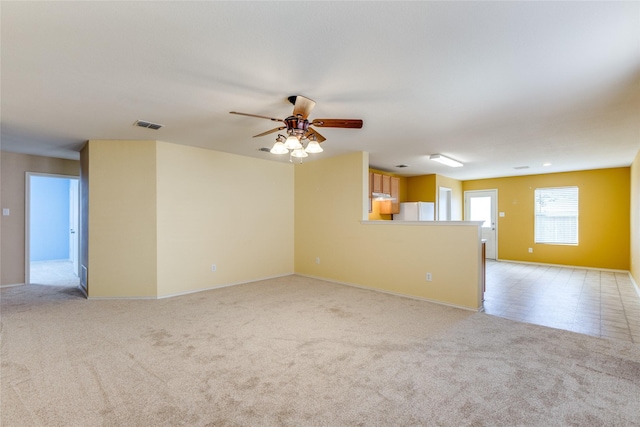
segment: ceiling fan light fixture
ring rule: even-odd
[[[289,151],[285,146],[284,142],[277,141],[273,146],[270,151],[273,154],[285,154],[289,153]]]
[[[292,151],[291,150],[291,155],[292,157],[301,158],[308,157],[307,151],[306,153],[305,150],[301,148],[299,148]]]
[[[284,144],[284,145],[287,149],[292,150],[300,149],[302,148],[302,144],[301,144],[299,139],[294,135],[289,135],[286,140]]]
[[[462,163],[453,159],[447,157],[440,154],[433,154],[428,158],[435,161],[451,167],[462,167],[463,165]]]
[[[320,144],[327,139],[310,126],[333,128],[346,128],[361,129],[364,121],[360,119],[321,119],[311,120],[307,118],[317,102],[300,95],[295,95],[287,98],[294,106],[292,115],[282,119],[261,115],[231,111],[230,114],[266,119],[276,122],[281,122],[281,126],[253,136],[260,137],[282,131],[286,129],[286,134],[277,134],[276,142],[271,149],[264,147],[259,151],[267,151],[274,154],[290,154],[289,162],[298,157],[301,164],[303,159],[311,154],[320,153],[324,151]]]
[[[310,141],[304,151],[308,153],[313,154],[323,152],[323,150],[319,143],[316,141]]]

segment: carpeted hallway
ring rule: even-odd
[[[536,425],[640,425],[640,345],[602,339],[370,291],[297,276],[291,276],[160,300],[86,300],[76,289],[33,285],[1,289],[2,341],[1,345],[2,425],[93,426],[189,425],[197,426],[288,425],[292,426],[393,425]]]

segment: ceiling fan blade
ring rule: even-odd
[[[274,118],[266,116],[259,115],[246,113],[232,111],[230,114],[242,115],[245,116],[259,118],[267,119],[273,121],[285,122],[284,121],[283,119]]]
[[[314,126],[323,127],[346,128],[362,128],[363,124],[363,121],[359,119],[314,119],[311,124]]]
[[[305,135],[308,139],[311,135],[315,135],[316,141],[319,143],[321,143],[325,141],[327,139],[313,129],[309,128],[305,134]]]
[[[286,129],[286,126],[282,126],[282,127],[275,128],[270,130],[253,136],[255,139],[255,137],[259,137],[267,135],[281,130]]]
[[[312,100],[301,95],[297,95],[295,100],[293,114],[296,118],[299,114],[303,119],[307,119],[308,116],[316,104],[316,102]]]

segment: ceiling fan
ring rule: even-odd
[[[285,123],[284,125],[253,136],[258,137],[285,130],[288,136],[278,134],[276,142],[270,152],[276,154],[290,154],[291,157],[296,157],[300,158],[307,157],[309,153],[318,153],[323,151],[319,144],[327,139],[311,127],[358,128],[362,128],[364,122],[359,119],[317,119],[309,120],[308,117],[316,102],[301,95],[295,95],[287,98],[294,106],[292,115],[284,119],[274,118],[266,116],[232,111],[230,114],[234,114],[252,117],[267,119],[272,121]]]

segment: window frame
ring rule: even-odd
[[[579,199],[579,186],[573,186],[545,187],[539,187],[534,189],[534,243],[539,244],[565,246],[579,246],[579,218],[580,214]],[[562,215],[549,215],[544,217],[549,218],[575,218],[575,242],[571,241],[561,241],[562,235],[556,235],[555,239],[549,239],[548,236],[539,236],[539,227],[541,226],[538,219],[543,217],[539,211],[540,204],[538,200],[540,191],[567,190],[569,189],[575,190],[575,202],[571,201],[570,209],[575,206],[575,216],[568,208],[565,212],[559,211]],[[573,232],[565,234],[568,236],[574,234]],[[539,238],[545,241],[538,241]]]

